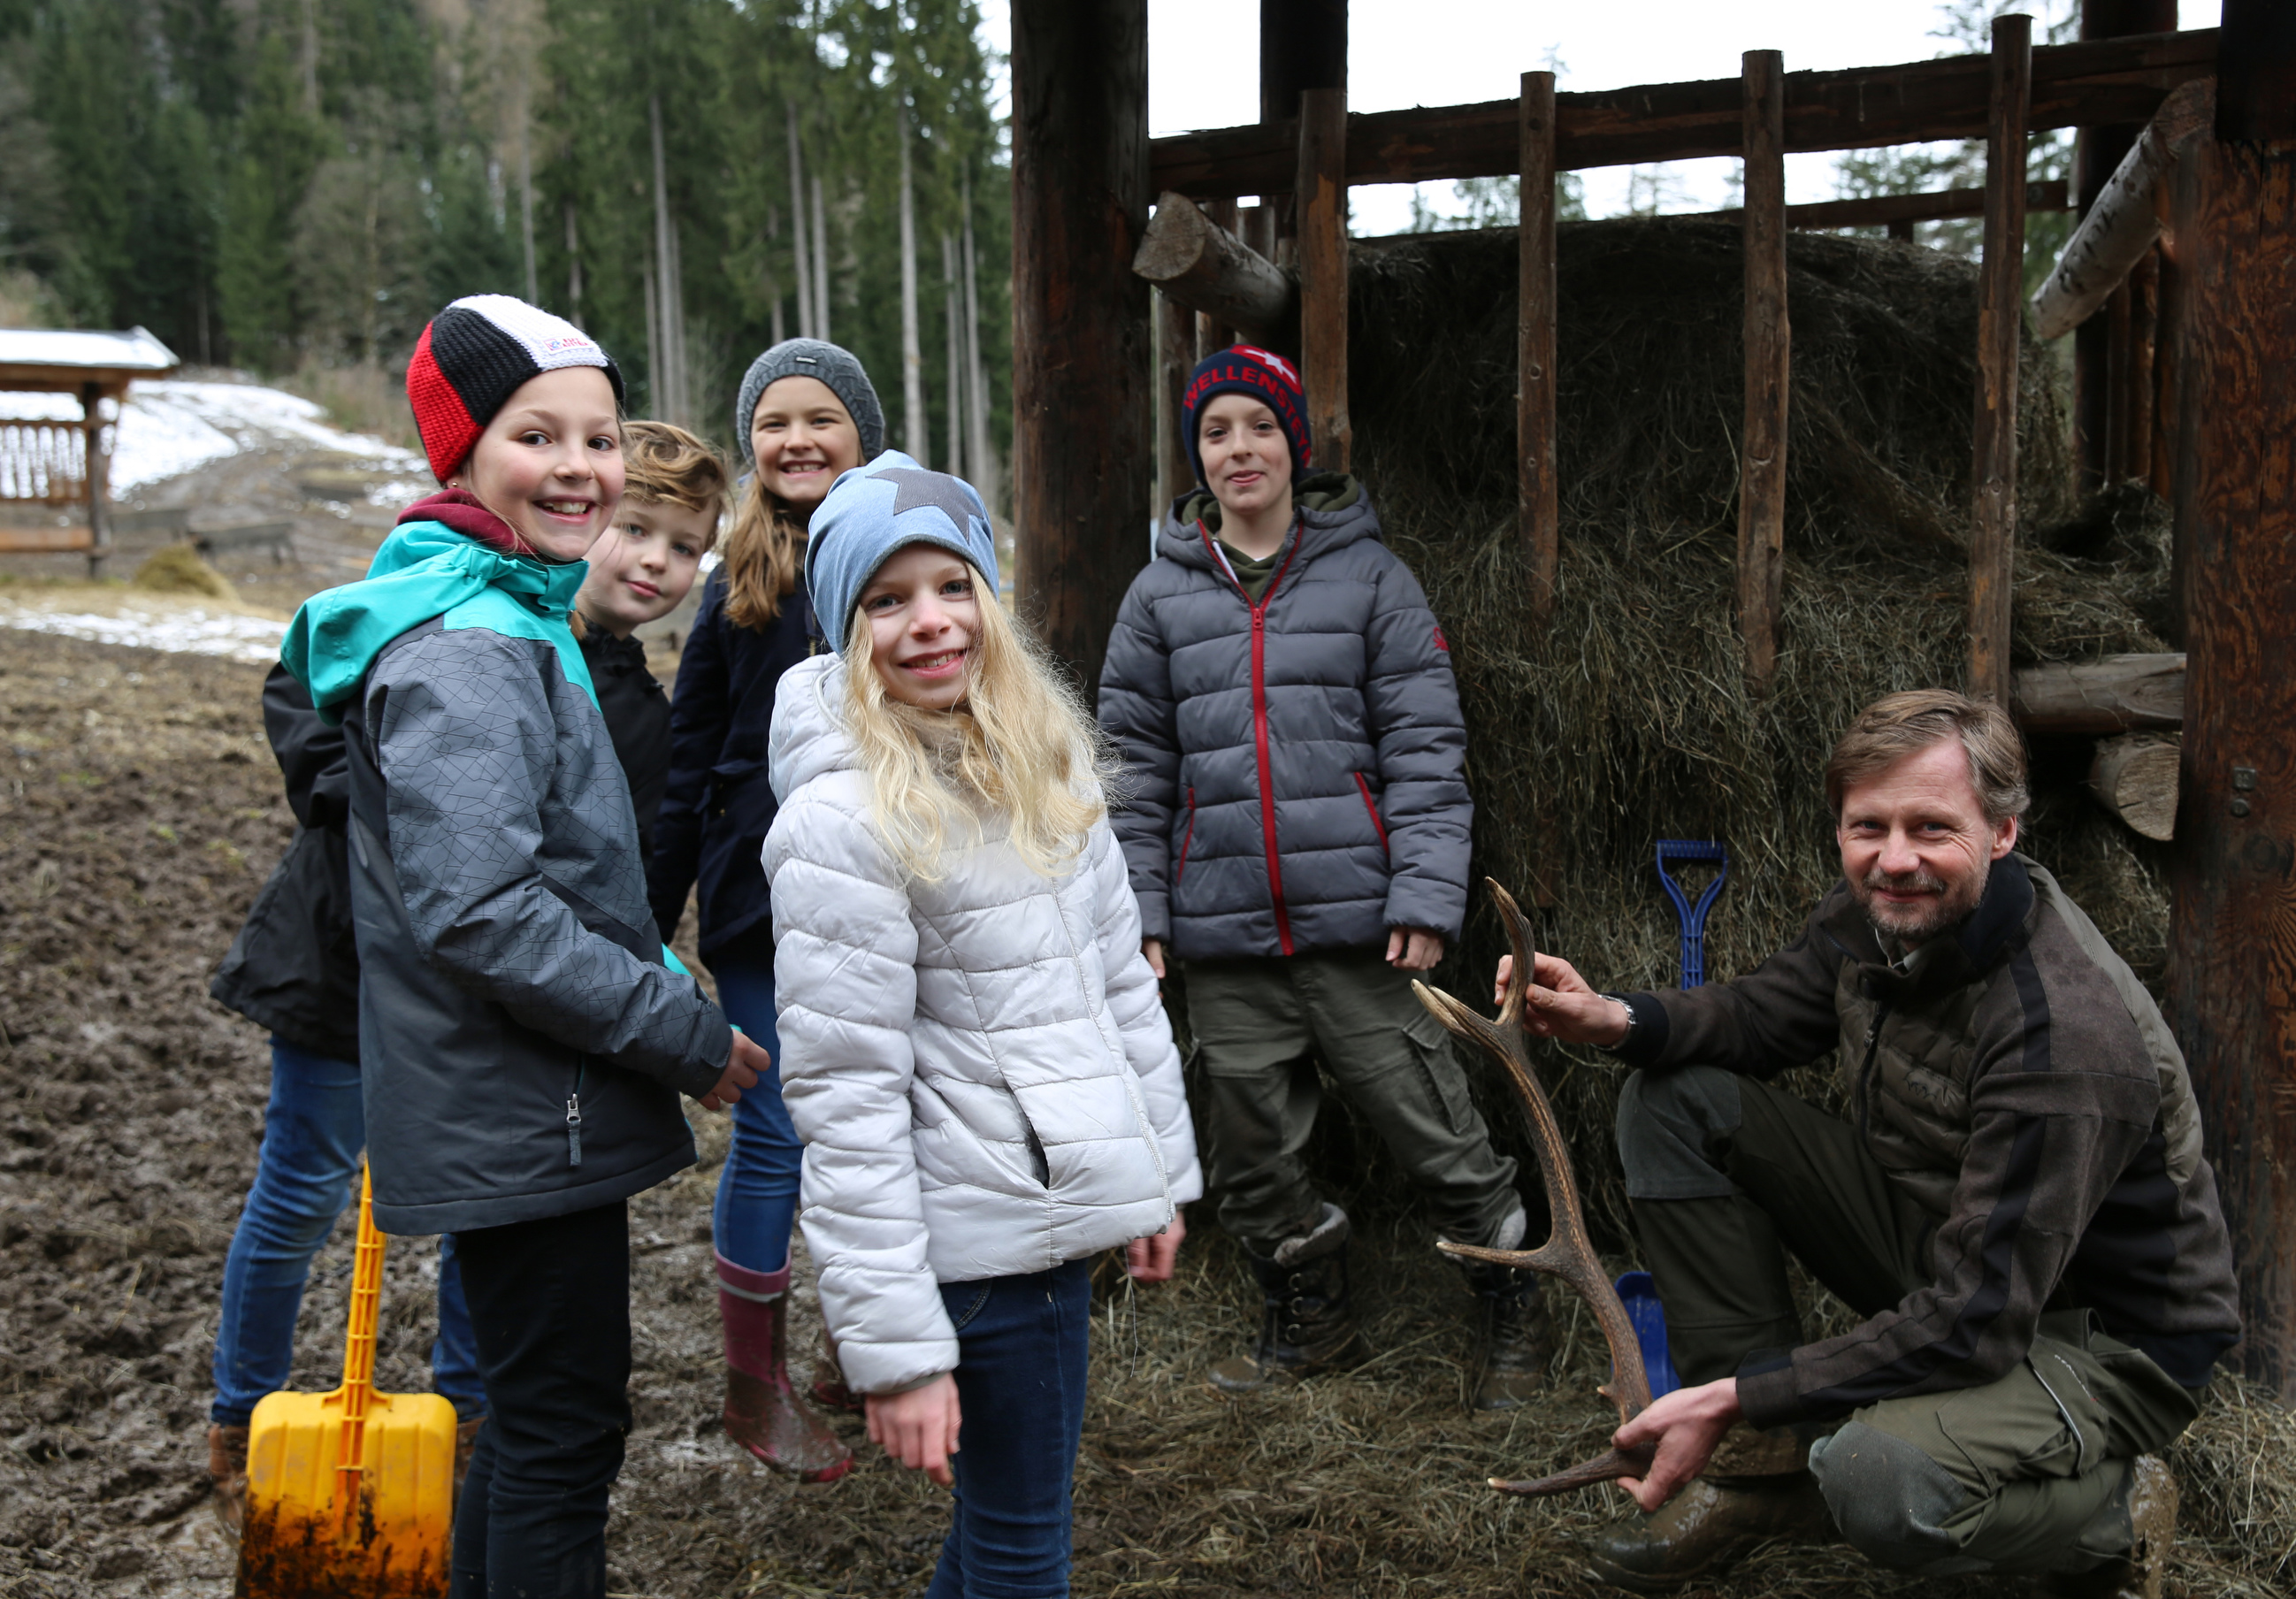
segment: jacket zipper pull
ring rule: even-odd
[[[578,1168],[582,1161],[581,1141],[581,1118],[578,1091],[570,1095],[566,1102],[566,1118],[570,1168]]]

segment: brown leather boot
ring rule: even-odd
[[[211,1424],[208,1431],[209,1468],[214,1486],[216,1514],[226,1535],[235,1540],[240,1537],[244,1521],[248,1488],[247,1476],[250,1427]]]
[[[2117,1516],[2125,1506],[2130,1540],[2128,1553],[2082,1572],[2046,1576],[2036,1587],[2046,1599],[2161,1599],[2179,1507],[2179,1493],[2174,1477],[2161,1459],[2146,1455],[2133,1461],[2125,1500],[2108,1507]]]
[[[835,1480],[852,1468],[851,1454],[822,1418],[795,1393],[784,1363],[789,1267],[767,1275],[742,1268],[719,1256],[717,1259],[721,1316],[728,1370],[723,1419],[729,1436],[761,1462],[796,1475],[801,1482],[822,1483]]]
[[[1360,1365],[1371,1353],[1354,1316],[1346,1266],[1347,1218],[1336,1206],[1325,1202],[1316,1226],[1306,1234],[1283,1241],[1265,1255],[1246,1242],[1244,1254],[1264,1293],[1264,1318],[1258,1344],[1251,1353],[1224,1359],[1210,1368],[1209,1380],[1222,1391],[1240,1395]]]
[[[1719,1574],[1757,1544],[1779,1537],[1821,1538],[1832,1529],[1831,1518],[1814,1477],[1805,1470],[1784,1476],[1729,1479],[1727,1486],[1703,1477],[1693,1480],[1659,1511],[1607,1534],[1590,1551],[1590,1573],[1607,1584],[1643,1594],[1669,1593],[1702,1578]]]
[[[1480,1324],[1477,1353],[1477,1382],[1470,1406],[1478,1413],[1514,1409],[1529,1400],[1544,1384],[1554,1343],[1536,1275],[1527,1270],[1469,1262],[1463,1264],[1465,1276],[1478,1300]]]

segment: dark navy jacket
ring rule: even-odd
[[[666,790],[670,761],[670,710],[667,695],[646,664],[644,647],[636,638],[619,639],[601,629],[592,628],[579,643],[614,750],[627,779],[637,822],[641,859],[651,864],[653,830]]]
[[[742,628],[726,618],[726,574],[722,564],[708,577],[693,628],[684,652],[671,702],[668,783],[658,817],[648,876],[652,909],[664,939],[674,936],[690,890],[699,884],[699,947],[704,960],[748,937],[771,939],[770,903],[761,860],[764,840],[778,809],[767,769],[768,739],[776,689],[783,673],[811,653],[817,636],[808,599],[801,584],[764,629]]]

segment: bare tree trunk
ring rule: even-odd
[[[649,111],[654,184],[656,307],[659,327],[656,347],[660,363],[655,384],[656,408],[661,418],[682,425],[687,421],[676,242],[667,195],[665,152],[658,94],[649,98]]]
[[[662,365],[658,334],[659,320],[657,312],[654,273],[650,264],[641,266],[643,307],[644,314],[650,406],[658,415],[662,410]]]
[[[566,246],[569,258],[569,277],[570,320],[580,326],[583,284],[576,209],[573,201],[568,200],[564,206]]]
[[[919,322],[918,290],[911,132],[905,107],[898,110],[899,167],[899,244],[901,255],[901,329],[905,416],[904,449],[921,463],[929,455]]]
[[[980,314],[978,287],[977,242],[973,227],[969,174],[962,185],[965,314],[965,339],[968,372],[968,478],[994,513],[998,503],[1000,473],[991,438],[988,382],[980,350]]]
[[[945,283],[945,322],[947,365],[947,448],[945,470],[955,476],[965,476],[963,420],[968,408],[964,400],[964,341],[962,327],[960,280],[957,269],[955,243],[945,229],[940,239]]]
[[[811,179],[813,271],[816,301],[814,309],[815,336],[826,341],[832,339],[831,301],[826,242],[827,231],[824,185],[817,172]]]
[[[538,303],[539,298],[534,216],[534,200],[531,149],[531,93],[529,71],[522,57],[519,86],[519,149],[522,240],[524,250],[526,297],[529,303]]]
[[[806,191],[797,114],[793,101],[786,101],[790,186],[797,302],[797,336],[808,339],[815,336],[812,266],[808,252]]]

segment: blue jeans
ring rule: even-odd
[[[958,1453],[953,1456],[955,1518],[924,1599],[1040,1599],[1069,1594],[1072,1480],[1084,1417],[1090,1308],[1090,1262],[1079,1259],[1043,1273],[941,1285],[941,1293],[960,1342],[955,1374],[962,1415]]]
[[[800,1181],[802,1145],[782,1101],[771,945],[762,940],[747,940],[719,955],[709,969],[727,1019],[775,1057],[775,1066],[732,1107],[733,1136],[713,1205],[713,1230],[717,1251],[734,1265],[758,1273],[776,1273],[787,1264]]]
[[[223,1425],[247,1425],[257,1402],[290,1382],[296,1324],[310,1262],[354,1196],[365,1136],[359,1066],[306,1051],[274,1037],[271,1090],[257,1173],[227,1253],[212,1370],[216,1394],[210,1419]],[[433,1384],[465,1420],[483,1413],[486,1404],[451,1234],[441,1241],[438,1302],[439,1332],[432,1351]]]

